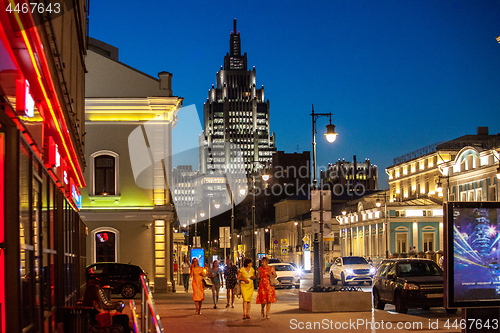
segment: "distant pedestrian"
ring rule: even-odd
[[[243,262],[243,267],[239,271],[237,277],[238,280],[241,281],[241,292],[243,300],[243,319],[252,319],[249,315],[254,288],[253,280],[256,279],[254,267],[253,269],[252,264],[253,260],[249,258],[245,258]]]
[[[204,291],[203,278],[206,276],[204,268],[200,267],[199,263],[197,258],[193,258],[190,274],[192,278],[193,299],[195,303],[195,314],[201,314],[201,309],[202,303],[204,299]]]
[[[208,278],[209,276],[212,282],[212,292],[214,307],[215,310],[217,307],[219,296],[219,291],[221,286],[223,286],[222,272],[219,266],[218,260],[214,260],[211,267],[208,272]]]
[[[234,265],[230,259],[226,259],[226,265],[224,269],[224,276],[226,281],[227,297],[227,301],[226,308],[227,308],[231,305],[233,309],[234,307],[234,298],[235,300],[234,288],[236,287],[237,281],[237,276],[238,270],[236,266]]]
[[[261,305],[261,313],[262,317],[270,318],[270,313],[271,303],[275,303],[277,301],[275,292],[275,288],[270,284],[270,276],[277,278],[277,275],[274,267],[268,265],[269,263],[268,258],[264,257],[261,262],[262,266],[258,270],[257,278],[260,279],[257,298],[256,303]],[[264,308],[266,308],[266,312],[264,315]]]
[[[190,267],[191,265],[189,264],[188,257],[184,257],[184,261],[181,265],[182,274],[183,278],[183,283],[185,290],[185,292],[188,292],[189,286],[190,271]]]

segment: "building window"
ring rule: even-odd
[[[399,253],[403,253],[407,252],[408,236],[408,234],[406,233],[396,233],[396,252]]]
[[[425,252],[430,251],[434,251],[434,233],[430,232],[426,232],[422,234],[423,242],[423,251]]]
[[[92,154],[90,160],[91,174],[90,191],[91,195],[119,195],[119,156],[117,153],[110,151],[100,151]]]
[[[119,250],[120,240],[120,233],[117,229],[110,227],[102,227],[92,230],[91,243],[92,258],[93,262],[119,262],[120,260]]]
[[[108,231],[104,231],[95,234],[95,240],[96,262],[116,262],[116,250],[115,246],[116,240],[116,236],[114,232]]]

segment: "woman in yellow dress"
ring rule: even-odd
[[[193,298],[195,305],[195,314],[200,314],[202,303],[204,299],[204,290],[203,279],[205,275],[204,268],[199,266],[198,258],[193,258],[192,263],[190,274],[192,278],[192,282]]]
[[[241,282],[240,284],[243,301],[243,319],[251,319],[249,314],[254,288],[253,280],[256,279],[254,267],[253,269],[252,264],[252,259],[248,258],[244,259],[243,267],[239,271],[237,276],[237,280]]]

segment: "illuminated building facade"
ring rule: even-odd
[[[119,62],[118,49],[100,41],[90,38],[88,51],[85,98],[86,106],[86,157],[88,165],[85,176],[88,185],[82,192],[82,218],[87,224],[89,231],[87,242],[87,263],[106,261],[137,264],[145,270],[156,291],[169,291],[173,288],[173,274],[172,255],[174,208],[166,177],[172,169],[171,159],[167,158],[157,162],[156,155],[162,156],[171,154],[171,136],[177,113],[182,104],[183,99],[172,95],[171,80],[172,74],[165,72],[158,73],[159,78],[155,78]],[[137,163],[145,161],[147,168],[137,173]],[[150,131],[151,120],[157,121],[162,127]],[[147,180],[145,184],[140,181]]]
[[[272,154],[276,151],[274,133],[270,133],[270,122],[269,101],[264,99],[264,88],[256,89],[256,74],[255,67],[251,70],[247,70],[247,54],[241,54],[241,43],[240,34],[236,29],[236,20],[234,20],[234,29],[230,37],[230,50],[224,58],[224,67],[219,70],[216,79],[216,86],[209,89],[208,98],[204,105],[204,130],[200,138],[200,173],[205,174],[216,172],[231,172],[240,168],[239,163],[244,163],[247,174],[260,169],[271,162]],[[231,143],[238,146],[239,150],[228,150],[226,143]]]
[[[320,182],[324,189],[329,189],[333,191],[334,195],[342,191],[350,191],[354,190],[357,192],[371,191],[378,190],[378,166],[371,164],[370,159],[366,159],[362,162],[356,162],[355,158],[352,162],[339,159],[336,163],[328,165],[328,169],[325,171],[321,171]]]
[[[84,83],[86,43],[85,37],[87,12],[86,1],[71,1],[72,8],[66,7],[66,2],[60,3],[59,14],[39,15],[37,11],[16,11],[15,6],[27,5],[21,1],[2,1],[0,5],[0,288],[0,332],[62,332],[59,312],[62,307],[75,305],[78,299],[82,297],[85,284],[85,242],[86,228],[79,215],[80,189],[85,186],[83,171],[85,160],[83,147],[85,126],[84,121]]]

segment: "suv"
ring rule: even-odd
[[[337,284],[337,281],[341,281],[342,285],[346,285],[352,282],[355,282],[360,284],[364,284],[364,282],[372,283],[372,279],[376,271],[363,257],[355,256],[349,256],[345,257],[338,257],[330,267],[330,283],[334,285]]]
[[[125,298],[134,298],[137,292],[141,290],[141,284],[142,286],[140,275],[147,275],[141,267],[134,265],[110,262],[102,262],[93,264],[86,267],[86,280],[88,281],[93,280],[101,287],[108,285],[112,288],[112,293],[120,293]]]
[[[424,309],[443,306],[443,272],[439,266],[433,261],[425,259],[387,259],[382,262],[373,281],[373,304],[375,308],[383,310],[386,303],[394,304],[398,313],[407,313],[408,308],[413,307],[420,307]],[[447,309],[447,313],[454,313],[457,309]]]
[[[277,280],[279,281],[279,285],[275,287],[283,287],[292,288],[294,285],[296,289],[300,288],[300,280],[302,273],[296,269],[289,263],[272,263],[268,266],[274,267],[277,274]]]

